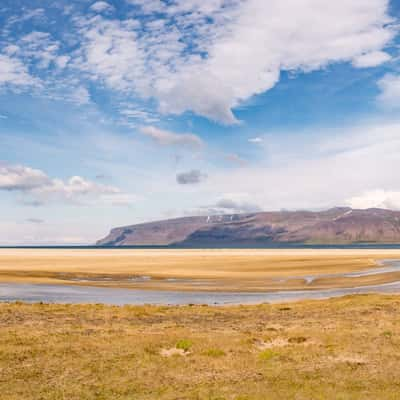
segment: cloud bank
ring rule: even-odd
[[[193,215],[223,215],[249,213],[261,212],[263,210],[259,205],[244,198],[248,196],[234,194],[230,195],[228,194],[218,200],[214,203],[198,207],[197,209],[193,209],[188,212],[188,214]]]
[[[368,191],[358,196],[355,196],[347,200],[347,203],[350,207],[358,209],[376,208],[380,208],[398,210],[400,209],[400,191],[388,191],[380,189],[376,189],[378,190]]]

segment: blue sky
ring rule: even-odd
[[[289,209],[321,209],[336,206],[400,208],[400,183],[397,172],[400,166],[400,69],[399,56],[400,0],[269,0],[68,0],[2,0],[0,11],[0,244],[90,244],[116,226],[179,216]]]

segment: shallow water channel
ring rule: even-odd
[[[5,302],[17,301],[55,303],[99,303],[113,305],[123,305],[127,304],[138,305],[146,304],[171,305],[200,304],[217,305],[240,304],[249,304],[292,301],[308,299],[322,299],[353,294],[380,293],[400,293],[400,281],[379,285],[336,289],[283,291],[271,292],[223,292],[178,291],[127,289],[121,289],[87,286],[38,284],[0,283],[0,301]],[[351,273],[328,275],[319,275],[302,277],[309,282],[320,277],[356,277],[400,271],[400,260],[383,261],[382,267]],[[297,276],[289,279],[298,279]]]

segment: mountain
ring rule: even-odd
[[[187,217],[120,227],[112,229],[108,236],[98,241],[98,246],[155,245],[208,246],[216,247],[221,246],[254,246],[277,243],[346,244],[366,242],[371,243],[400,243],[400,212],[382,209],[375,209],[357,210],[349,208],[339,207],[320,212],[302,211],[261,212],[254,213],[211,216]]]

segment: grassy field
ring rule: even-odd
[[[400,388],[400,297],[392,296],[365,295],[326,300],[274,305],[223,307],[190,306],[184,307],[112,307],[93,305],[0,304],[0,398],[6,400],[95,400],[187,399],[200,400],[331,399],[399,399]]]
[[[368,269],[376,265],[378,259],[400,258],[400,250],[170,250],[155,250],[99,249],[92,250],[0,249],[0,282],[19,282],[73,284],[136,288],[150,289],[193,290],[193,280],[197,280],[196,290],[254,291],[262,290],[310,289],[357,286],[383,283],[400,280],[400,273],[396,272],[353,278],[334,277],[317,279],[309,285],[303,277],[312,274],[334,274]],[[130,279],[137,276],[152,276],[151,280],[139,282]],[[297,277],[283,282],[280,278]]]

